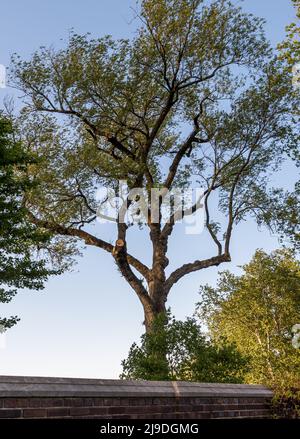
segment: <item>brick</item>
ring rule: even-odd
[[[212,418],[223,418],[225,415],[224,411],[218,411],[220,412],[215,411],[217,412],[212,412]]]
[[[112,406],[129,405],[130,402],[131,401],[127,399],[129,398],[111,398],[109,402],[109,405]]]
[[[26,418],[45,418],[47,414],[47,413],[46,409],[40,408],[29,408],[23,410],[23,417]]]
[[[106,407],[91,407],[89,410],[91,415],[97,416],[100,415],[108,415],[108,409],[110,408]]]
[[[103,406],[104,404],[104,402],[103,398],[101,398],[95,397],[97,398],[93,398],[93,406]]]
[[[114,415],[110,418],[113,419],[132,419],[130,415]]]
[[[191,411],[196,412],[200,412],[205,410],[206,408],[207,410],[207,405],[192,405],[194,406],[186,405],[181,405],[181,404],[176,407],[176,411],[181,412],[189,412]]]
[[[62,398],[42,398],[40,404],[41,407],[45,407],[49,408],[56,407],[63,407],[64,405],[64,399]]]
[[[253,417],[253,412],[248,410],[240,410],[239,412],[239,416],[242,417]]]
[[[227,406],[226,404],[226,409],[229,410],[236,410],[240,409],[240,405],[236,404],[228,404]]]
[[[166,397],[159,395],[155,397],[148,397],[144,395],[140,397],[62,397],[4,397],[0,398],[0,418],[19,417],[48,417],[59,418],[72,417],[88,419],[93,418],[102,419],[166,419],[189,419],[195,418],[199,419],[218,418],[231,418],[235,417],[252,418],[267,417],[271,415],[269,397],[225,397],[197,397],[193,396],[187,397]]]
[[[162,397],[154,397],[156,398],[152,398],[152,404],[156,405],[176,405],[178,400],[176,398]]]
[[[90,407],[94,405],[94,399],[96,398],[80,397],[77,397],[73,398],[63,398],[63,402],[62,406],[67,407]]]
[[[212,416],[211,412],[203,412],[199,413],[195,413],[195,419],[210,419]]]
[[[26,398],[8,398],[3,400],[3,407],[8,408],[25,408],[29,406],[29,402],[31,401]]]
[[[207,411],[223,411],[226,407],[228,405],[224,404],[210,404],[212,405],[206,405],[205,408]]]
[[[71,408],[70,409],[70,416],[83,416],[90,415],[90,408],[86,407],[73,407]]]
[[[1,409],[0,412],[0,418],[20,418],[22,415],[22,410],[20,409]]]
[[[94,405],[94,400],[93,398],[89,398],[85,397],[84,399],[83,397],[83,406],[86,407],[90,407]]]
[[[227,418],[234,418],[239,417],[239,412],[238,410],[234,411],[230,411],[226,410],[224,413],[224,417]]]
[[[29,403],[28,406],[31,407],[41,407],[42,403],[42,398],[41,398],[34,397],[29,399]]]
[[[230,405],[233,404],[239,404],[239,398],[228,398],[226,402],[226,404]]]
[[[107,407],[108,413],[113,415],[113,414],[130,413],[134,413],[134,411],[130,411],[134,407],[129,407],[129,406],[127,407]]]
[[[138,398],[133,398],[129,399],[129,405],[145,405],[147,406],[152,404],[152,398],[144,398],[136,397]],[[120,405],[126,405],[123,402],[123,398],[121,398]]]
[[[47,417],[64,417],[69,416],[69,408],[65,408],[64,407],[60,408],[51,408],[47,409]]]
[[[63,398],[63,405],[66,407],[83,407],[84,405],[83,398]]]
[[[127,398],[127,397],[125,398],[104,398],[103,401],[103,405],[106,406],[110,407],[111,406],[118,406],[116,405],[129,406],[130,404],[131,398]]]
[[[211,404],[212,402],[212,398],[208,398],[196,397],[198,398],[194,398],[193,404],[198,405]]]

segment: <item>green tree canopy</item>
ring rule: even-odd
[[[50,238],[49,232],[40,230],[29,222],[26,216],[27,210],[22,203],[22,197],[25,191],[32,187],[32,182],[26,176],[26,169],[35,162],[33,157],[26,152],[20,143],[14,140],[12,127],[10,121],[0,116],[0,303],[9,303],[18,290],[16,289],[26,288],[38,290],[43,288],[43,284],[49,275],[60,271],[48,268],[45,260],[33,257],[37,247],[46,248]],[[10,318],[0,318],[1,327],[8,328],[16,323],[18,317],[14,316]]]
[[[155,320],[153,333],[147,333],[142,336],[140,346],[135,343],[131,346],[127,360],[122,361],[123,371],[121,378],[126,379],[169,380],[175,380],[209,382],[238,383],[243,382],[244,377],[247,370],[247,358],[243,357],[236,349],[234,343],[228,343],[225,339],[213,344],[204,336],[196,319],[189,318],[184,321],[179,321],[169,315],[169,321],[165,322],[165,315],[161,315]]]
[[[294,335],[293,331],[294,325],[300,324],[300,263],[289,250],[277,250],[269,255],[259,249],[255,254],[251,262],[243,266],[243,272],[240,276],[236,276],[227,271],[220,274],[216,289],[206,285],[200,289],[201,300],[198,306],[198,315],[209,326],[209,332],[214,340],[224,337],[235,344],[240,353],[247,356],[250,360],[248,373],[245,379],[250,383],[260,383],[282,385],[300,386],[300,350],[296,343],[292,343]]]
[[[300,62],[300,24],[299,20],[300,20],[300,0],[291,0],[296,10],[296,15],[297,21],[292,23],[286,27],[287,36],[284,42],[279,45],[279,49],[281,50],[289,65],[292,66]]]
[[[155,316],[166,311],[166,301],[173,286],[186,274],[231,261],[230,249],[235,224],[252,217],[260,224],[291,238],[295,245],[299,244],[299,201],[297,192],[287,192],[281,187],[273,188],[271,177],[288,157],[293,156],[299,144],[298,119],[299,94],[292,88],[292,73],[287,70],[283,61],[274,56],[265,37],[263,20],[253,17],[228,1],[180,0],[141,0],[138,14],[141,25],[133,39],[116,41],[107,36],[98,39],[72,34],[65,49],[58,50],[41,48],[27,62],[14,56],[10,81],[26,95],[19,123],[22,140],[39,156],[39,164],[31,169],[31,173],[40,180],[40,185],[26,192],[26,205],[31,213],[32,222],[64,238],[67,244],[77,241],[98,247],[111,255],[121,273],[136,293],[144,308],[146,328],[150,330]],[[206,232],[212,241],[204,256],[175,268],[167,254],[169,242],[178,216],[171,211],[169,219],[163,223],[161,214],[155,222],[147,212],[146,227],[149,232],[153,254],[151,267],[129,252],[128,225],[120,215],[116,222],[116,246],[91,231],[99,204],[95,196],[96,190],[100,186],[117,189],[118,181],[126,179],[130,188],[142,187],[148,194],[154,188],[171,189],[196,185],[204,188],[204,198],[197,200],[190,210],[184,209],[183,215],[196,214],[204,205]],[[124,199],[125,208],[137,201]],[[289,215],[285,214],[288,203]]]

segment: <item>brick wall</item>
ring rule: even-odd
[[[86,418],[109,419],[200,419],[227,418],[259,418],[271,416],[270,402],[272,397],[272,392],[261,386],[173,382],[154,382],[140,381],[136,382],[113,380],[100,380],[60,378],[16,377],[0,377],[0,418]]]

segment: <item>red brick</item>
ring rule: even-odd
[[[93,406],[99,407],[97,406],[103,406],[104,404],[104,402],[103,398],[100,398],[96,397],[98,398],[93,398]]]
[[[23,412],[23,417],[26,418],[42,418],[46,417],[47,413],[46,409],[40,408],[30,408],[28,409],[24,409]]]
[[[63,401],[63,405],[66,407],[83,407],[84,405],[84,403],[83,398],[64,398]]]
[[[109,403],[110,407],[111,406],[129,405],[130,404],[130,400],[127,399],[129,398],[110,398]]]
[[[73,407],[71,408],[70,409],[70,416],[85,416],[90,414],[90,408],[86,407]]]
[[[177,399],[176,398],[162,397],[154,397],[156,398],[152,398],[152,404],[163,405],[175,405],[177,403]]]
[[[42,402],[42,398],[41,398],[34,397],[29,399],[29,407],[41,407]]]
[[[29,406],[29,400],[26,398],[6,398],[8,399],[4,399],[3,406],[6,408],[25,408]]]
[[[98,415],[108,415],[108,409],[110,408],[106,407],[91,407],[89,410],[91,415],[97,416]]]
[[[69,408],[64,408],[65,407],[61,408],[49,408],[47,411],[47,417],[64,417],[69,416]]]
[[[94,405],[94,398],[88,398],[86,397],[81,399],[83,399],[83,406],[86,407],[90,407]]]
[[[123,415],[117,414],[119,415],[112,415],[111,419],[131,419],[131,416],[129,415]]]
[[[239,417],[239,411],[237,410],[231,411],[225,410],[224,415],[225,418],[234,418]]]
[[[133,398],[129,399],[129,405],[135,405],[133,406],[140,405],[147,405],[147,406],[152,404],[152,398],[146,398],[136,397],[138,398]],[[123,398],[121,398],[121,404],[119,405],[125,405],[127,404],[123,404]]]
[[[210,419],[212,416],[211,412],[202,412],[200,413],[194,413],[194,418],[197,419]]]
[[[42,398],[40,402],[40,406],[43,407],[48,407],[46,408],[55,407],[62,407],[64,406],[64,402],[63,398]]]
[[[129,406],[130,404],[131,398],[103,398],[103,405],[106,406],[110,407],[111,406],[118,406],[116,405]]]
[[[0,412],[0,418],[20,418],[22,415],[22,410],[18,409],[1,409]]]

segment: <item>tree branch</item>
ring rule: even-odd
[[[225,254],[220,255],[204,260],[197,260],[192,263],[188,263],[183,265],[179,268],[174,271],[169,277],[166,282],[166,291],[169,291],[176,282],[186,275],[195,271],[214,266],[218,266],[222,263],[231,261],[230,254]]]
[[[85,231],[80,229],[70,228],[53,223],[43,220],[39,219],[34,215],[30,212],[28,212],[29,220],[34,224],[38,226],[46,229],[59,235],[73,237],[81,239],[88,245],[96,246],[112,254],[114,247],[113,245]],[[133,256],[129,254],[126,255],[128,263],[147,279],[150,271],[149,268]]]

